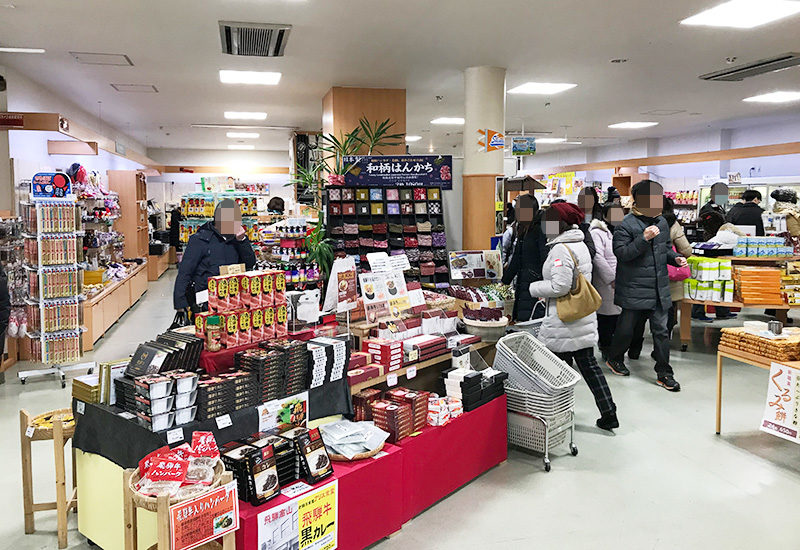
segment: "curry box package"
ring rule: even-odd
[[[229,309],[238,309],[242,306],[241,283],[241,275],[230,275],[226,276],[228,283],[228,305]]]
[[[260,307],[250,309],[251,316],[250,320],[251,324],[251,342],[260,342],[267,339],[264,334],[264,308]]]
[[[354,419],[357,421],[368,421],[372,419],[371,403],[381,400],[382,392],[373,388],[367,388],[353,395]]]
[[[261,279],[261,292],[262,290],[261,303],[262,306],[270,306],[274,304],[275,297],[274,294],[274,286],[275,278],[272,271],[264,271],[260,273]]]
[[[238,345],[243,345],[248,344],[252,341],[251,310],[247,309],[243,309],[238,312],[238,325],[239,329],[238,340]]]
[[[401,403],[385,400],[374,401],[370,405],[374,422],[376,426],[390,434],[388,441],[393,444],[414,432],[414,422],[411,405],[405,403]]]
[[[280,486],[276,461],[272,445],[268,445],[256,450],[248,455],[249,467],[248,483],[250,491],[250,503],[254,506],[258,506],[279,495],[280,493]]]
[[[264,341],[275,338],[276,312],[274,306],[265,306],[262,308],[263,314],[263,324],[262,333],[263,337],[260,341]]]
[[[314,428],[304,433],[300,434],[297,439],[297,443],[307,475],[306,479],[311,484],[315,484],[325,479],[333,474],[333,467],[326,447],[318,428]]]

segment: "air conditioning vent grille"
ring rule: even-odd
[[[800,65],[800,53],[790,52],[787,53],[726,69],[702,75],[698,78],[705,80],[712,81],[741,81],[747,78],[757,76]]]
[[[283,56],[288,36],[291,30],[291,25],[250,23],[242,23],[219,21],[222,52],[230,55],[245,56],[274,57]]]

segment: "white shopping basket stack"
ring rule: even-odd
[[[579,453],[574,441],[574,388],[581,376],[560,359],[528,332],[520,332],[505,336],[497,342],[497,350],[493,368],[509,373],[509,377],[506,383],[506,390],[508,405],[508,440],[512,444],[544,454],[544,466],[546,471],[550,471],[549,450],[565,442],[568,430],[570,437],[570,450],[573,456]]]

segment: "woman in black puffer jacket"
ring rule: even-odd
[[[530,295],[529,288],[531,283],[542,279],[542,266],[547,255],[546,244],[546,238],[541,229],[541,215],[538,202],[533,195],[527,194],[518,196],[516,203],[514,238],[514,243],[510,260],[504,271],[502,282],[507,285],[511,284],[515,277],[515,299],[512,318],[516,321],[530,321],[537,300]],[[544,312],[540,307],[537,316],[542,316]]]

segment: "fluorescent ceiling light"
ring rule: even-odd
[[[256,139],[260,137],[260,133],[248,132],[227,132],[226,137],[231,138]]]
[[[526,94],[549,95],[559,93],[573,88],[577,86],[577,84],[564,83],[546,83],[528,82],[511,89],[506,93],[513,94]]]
[[[422,140],[422,136],[414,135],[408,135],[406,136],[405,137],[405,141],[408,142],[414,142]]]
[[[256,146],[252,145],[228,145],[228,149],[231,150],[254,150]]]
[[[267,113],[263,112],[241,112],[227,111],[223,113],[225,118],[231,120],[265,120],[267,117]]]
[[[46,50],[41,48],[33,48],[11,47],[0,47],[0,53],[23,53],[38,54],[42,54],[46,52]]]
[[[562,143],[566,142],[566,138],[535,138],[535,142],[538,144],[555,144]]]
[[[233,70],[219,70],[219,76],[221,83],[236,84],[278,85],[282,74],[278,72],[237,71]]]
[[[430,121],[431,124],[444,125],[463,125],[465,122],[464,118],[458,117],[440,117]]]
[[[614,129],[638,129],[650,127],[655,126],[659,124],[658,122],[623,122],[609,125],[608,127]]]
[[[680,24],[698,26],[729,27],[743,29],[753,28],[762,25],[796,14],[800,11],[800,2],[787,0],[731,0],[683,20]]]
[[[779,91],[755,96],[744,99],[743,101],[747,102],[770,103],[785,103],[800,100],[800,92],[794,91]]]

